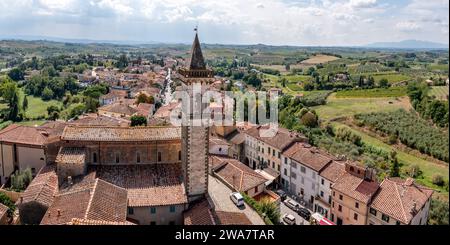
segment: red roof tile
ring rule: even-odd
[[[395,178],[390,179],[386,179],[381,183],[380,188],[372,202],[371,207],[405,224],[409,224],[414,217],[417,211],[424,207],[424,206],[432,196],[433,190],[427,188],[416,184],[413,179],[402,180]]]
[[[283,154],[288,157],[312,169],[316,171],[320,171],[332,161],[332,157],[326,153],[322,152],[317,148],[304,143],[297,142],[288,148],[286,150]]]
[[[37,202],[43,205],[48,207],[53,203],[54,197],[58,190],[58,177],[55,171],[55,165],[48,165],[43,167],[32,181],[25,191],[21,195],[21,197],[18,202],[20,203]]]

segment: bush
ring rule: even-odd
[[[438,186],[442,186],[440,187],[444,186],[445,182],[442,175],[438,174],[436,174],[432,176],[432,183]]]
[[[341,140],[350,142],[358,146],[360,146],[362,145],[362,141],[360,136],[353,133],[350,129],[343,127],[341,127],[337,129],[336,133],[336,137]]]
[[[313,128],[311,127],[316,127],[318,124],[317,116],[315,115],[311,112],[308,112],[302,116],[301,119],[300,118],[302,124],[308,127]]]
[[[433,225],[449,225],[449,203],[436,199],[432,199],[431,202],[428,224]]]
[[[1,192],[0,193],[0,203],[8,207],[9,208],[7,212],[9,216],[13,216],[12,215],[14,212],[16,207],[15,206],[14,202],[5,194]]]
[[[417,178],[422,175],[422,171],[420,169],[419,165],[415,164],[413,165],[411,165],[406,171],[406,172],[409,176],[413,178]]]
[[[246,194],[244,193],[240,193],[243,197],[245,202],[255,210],[260,216],[264,218],[264,222],[268,225],[278,224],[279,222],[280,214],[278,210],[278,208],[275,203],[271,202],[268,200],[263,200],[259,202],[254,199]]]
[[[25,190],[27,186],[31,183],[32,179],[32,173],[30,168],[26,168],[25,170],[21,171],[16,170],[16,171],[11,177],[11,188],[12,190],[20,192]]]
[[[147,126],[147,118],[143,116],[139,115],[135,115],[131,117],[131,124],[132,128],[134,126]]]

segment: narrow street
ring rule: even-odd
[[[280,207],[280,213],[281,217],[280,218],[283,223],[285,223],[282,219],[282,218],[284,215],[285,214],[290,214],[294,216],[296,220],[296,224],[299,225],[308,225],[310,224],[309,221],[308,221],[304,219],[300,216],[294,211],[285,205],[284,202],[281,202]],[[291,199],[289,198],[285,199],[287,200]]]

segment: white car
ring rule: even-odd
[[[290,214],[284,214],[283,218],[282,218],[284,222],[288,225],[296,225],[296,220],[294,216]]]
[[[238,192],[234,192],[230,194],[230,198],[233,202],[235,205],[239,207],[244,205],[244,199],[242,195]]]

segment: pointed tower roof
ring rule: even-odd
[[[198,36],[198,35],[197,31],[195,37],[191,50],[191,58],[189,64],[189,69],[192,70],[204,70],[206,69],[206,65],[204,60],[202,52],[201,47]]]

